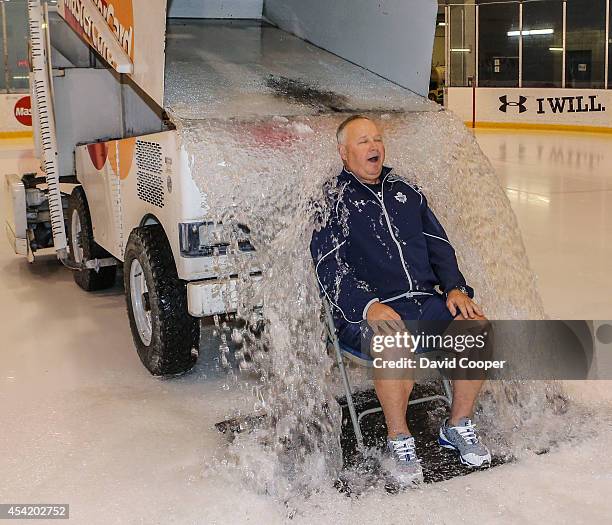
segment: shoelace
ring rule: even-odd
[[[411,462],[409,461],[415,460],[420,461],[416,456],[415,444],[413,440],[404,440],[400,441],[392,441],[394,453],[398,456],[400,461]]]
[[[475,432],[475,427],[470,420],[465,426],[457,427],[451,427],[457,431],[464,440],[469,444],[478,444],[478,439]]]

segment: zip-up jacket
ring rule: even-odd
[[[419,188],[394,175],[389,167],[383,167],[380,186],[365,184],[345,168],[335,181],[334,189],[327,188],[328,221],[320,230],[314,232],[311,243],[311,253],[316,266],[316,273],[320,287],[332,305],[337,326],[347,323],[359,323],[364,320],[369,306],[377,301],[393,306],[395,300],[437,294],[436,285],[445,294],[456,288],[464,288],[472,298],[475,292],[467,284],[459,269],[455,253],[443,228],[428,205],[427,200]]]

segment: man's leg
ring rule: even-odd
[[[477,468],[491,464],[491,452],[479,439],[472,421],[475,402],[484,382],[484,378],[479,373],[475,376],[467,370],[461,374],[461,379],[456,377],[453,381],[453,401],[451,409],[451,417],[440,427],[438,442],[442,447],[455,451],[459,456],[461,463],[468,466]],[[488,330],[488,322],[485,317],[478,316],[477,331]],[[459,315],[451,324],[450,330],[458,329],[461,334],[461,326],[465,320]],[[464,327],[463,331],[468,328],[467,332],[472,332],[471,327]]]
[[[453,390],[453,400],[449,422],[450,425],[457,425],[462,418],[466,417],[472,420],[474,408],[476,400],[485,380],[481,379],[473,380],[457,379],[452,382]],[[467,321],[461,314],[456,317],[454,322]],[[471,321],[487,321],[487,317],[479,316]]]
[[[408,405],[410,395],[414,385],[414,381],[409,379],[374,379],[374,384],[376,393],[383,411],[387,427],[388,437],[393,439],[400,435],[411,435],[407,425],[406,416]]]
[[[409,398],[414,385],[414,380],[406,377],[406,373],[398,372],[397,370],[379,369],[374,368],[373,373],[373,381],[376,393],[384,415],[388,431],[388,438],[393,439],[400,435],[411,435],[407,426],[406,416]],[[371,338],[373,334],[369,329],[362,333],[362,327],[353,324],[344,326],[339,331],[339,338],[345,344],[354,348],[358,348],[368,344],[372,345]],[[386,360],[396,360],[405,356],[405,350],[394,348],[387,348],[379,356]]]
[[[455,380],[453,383],[453,401],[451,409],[451,414],[449,422],[450,425],[457,425],[460,419],[466,417],[472,420],[475,402],[484,383],[484,380]]]
[[[484,379],[476,379],[472,380],[455,378],[452,382],[453,392],[453,401],[451,409],[450,424],[454,425],[458,423],[460,419],[466,417],[471,419],[473,416],[474,406],[479,393],[484,383]],[[488,322],[485,316],[479,316],[474,319],[466,319],[460,314],[453,318],[448,309],[444,300],[440,297],[432,297],[423,304],[420,319],[426,321],[450,321],[449,327],[445,330],[445,334],[462,333],[460,322],[465,321],[475,321]]]
[[[398,435],[411,436],[407,423],[407,412],[410,396],[415,383],[412,370],[406,369],[375,369],[373,371],[373,381],[375,390],[384,415],[389,439],[395,439]],[[403,319],[415,319],[419,314],[415,303],[397,301],[389,304]],[[382,357],[385,362],[397,361],[407,357],[409,351],[405,347],[386,347],[377,357]],[[373,327],[376,334],[383,335],[389,335],[382,326]],[[400,321],[399,326],[401,331],[405,330],[404,324]]]
[[[416,452],[415,442],[407,426],[406,415],[410,394],[414,383],[413,379],[397,378],[374,378],[376,392],[384,414],[388,433],[385,457],[382,466],[401,485],[406,486],[423,482],[423,471]]]
[[[414,383],[413,375],[400,370],[394,369],[379,368],[375,366],[373,370],[374,385],[386,422],[388,433],[384,467],[395,480],[401,485],[406,486],[423,482],[423,471],[416,453],[414,439],[410,434],[407,424],[406,415],[409,399]],[[380,325],[374,327],[362,326],[363,330],[356,331],[354,324],[341,333],[344,343],[356,348],[373,344],[373,334],[381,335],[393,327]],[[376,355],[386,362],[394,361],[405,357],[405,349],[392,347],[383,349],[382,354]],[[374,349],[370,348],[370,355]]]

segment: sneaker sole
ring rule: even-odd
[[[424,478],[422,472],[420,475],[416,474],[411,478],[401,480],[397,478],[390,474],[391,479],[393,479],[400,487],[404,489],[411,488],[417,488],[421,486],[424,482]]]
[[[491,455],[485,456],[482,460],[480,464],[471,463],[464,459],[460,453],[459,449],[446,439],[441,429],[438,439],[438,444],[443,448],[451,450],[457,453],[461,463],[465,466],[472,468],[481,468],[485,466],[490,467],[491,463]]]

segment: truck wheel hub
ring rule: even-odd
[[[131,264],[130,271],[130,291],[132,310],[139,335],[143,343],[147,346],[151,343],[152,333],[152,324],[149,297],[149,292],[144,272],[138,259],[134,259]]]

